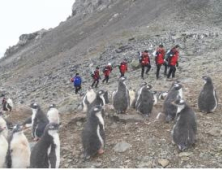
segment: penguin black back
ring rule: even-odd
[[[210,112],[214,112],[216,110],[218,103],[217,95],[216,94],[216,90],[214,88],[211,78],[207,76],[204,76],[202,77],[205,82],[205,83],[202,90],[201,91],[198,98],[198,107],[201,112],[210,113]]]
[[[195,114],[191,108],[187,105],[185,101],[179,98],[175,101],[171,103],[177,107],[177,117],[176,122],[174,126],[172,131],[173,141],[178,145],[179,149],[183,151],[185,149],[191,145],[195,143],[197,130],[197,127]]]
[[[168,122],[174,119],[176,115],[177,109],[177,107],[170,102],[172,102],[176,100],[179,96],[182,98],[182,86],[181,84],[177,84],[175,83],[170,89],[168,94],[164,102],[163,106],[163,110],[166,116],[166,122]]]
[[[115,109],[117,113],[125,113],[130,104],[129,90],[127,88],[125,82],[126,78],[125,77],[121,77],[119,80],[118,87],[117,91],[114,93],[113,98],[113,103],[114,109]]]
[[[32,168],[57,168],[59,167],[60,159],[60,143],[58,135],[58,132],[59,124],[55,123],[49,123],[46,127],[44,131],[44,133],[42,137],[36,144],[33,149],[31,153],[30,166]],[[59,150],[59,154],[58,152]]]
[[[90,111],[90,113],[88,117],[87,116],[87,121],[84,128],[82,132],[82,143],[84,151],[84,156],[85,158],[93,156],[98,153],[99,150],[104,148],[105,142],[104,120],[103,118],[104,112],[104,111],[101,106],[94,106]]]

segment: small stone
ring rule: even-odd
[[[181,157],[181,160],[183,161],[187,161],[191,158],[187,157]]]
[[[152,162],[150,161],[148,162],[142,162],[135,167],[139,168],[152,168]]]
[[[82,126],[82,122],[77,121],[79,122],[75,123],[78,125],[76,126],[80,126],[78,127]]]
[[[194,153],[190,152],[181,152],[180,154],[179,152],[179,157],[188,157],[192,155]]]
[[[167,167],[165,166],[169,165],[169,160],[165,159],[158,159],[158,163],[163,167]]]

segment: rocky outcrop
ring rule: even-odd
[[[72,12],[72,16],[84,16],[90,14],[91,14],[97,11],[98,12],[103,10],[107,8],[109,8],[110,5],[117,1],[117,0],[113,1],[115,0],[76,0],[74,4],[73,3]]]

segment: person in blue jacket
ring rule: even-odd
[[[76,74],[71,80],[73,83],[75,90],[76,95],[81,88],[81,85],[82,81],[80,75],[79,77],[79,73],[76,73]]]

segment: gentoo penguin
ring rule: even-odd
[[[10,136],[9,143],[9,150],[7,158],[7,167],[10,168],[28,168],[30,165],[30,157],[31,153],[28,140],[24,134],[22,129],[23,129],[21,125],[15,125],[14,129],[13,127],[12,135]]]
[[[121,113],[125,113],[128,108],[130,104],[129,90],[127,88],[125,82],[126,78],[124,77],[123,77],[119,78],[119,79],[117,92],[116,90],[113,94],[113,103],[114,109],[115,109],[117,114]]]
[[[130,88],[129,91],[130,103],[130,107],[134,108],[136,97],[136,91],[134,89]]]
[[[197,128],[195,113],[193,111],[186,103],[186,102],[179,97],[172,103],[172,104],[177,107],[177,111],[176,122],[173,128],[172,132],[173,142],[176,143],[181,151],[185,150],[186,148],[195,143]]]
[[[31,153],[30,164],[30,168],[59,168],[60,162],[60,141],[58,132],[59,126],[59,124],[55,123],[49,123],[46,127],[44,131],[44,133],[41,138],[36,144],[33,148]]]
[[[198,107],[201,112],[210,113],[210,112],[214,112],[216,110],[218,103],[218,101],[215,88],[214,88],[211,78],[207,76],[204,76],[202,77],[205,82],[205,83],[202,90],[201,91],[198,98]]]
[[[103,90],[101,90],[96,93],[96,97],[92,103],[88,104],[88,110],[87,108],[88,112],[95,106],[98,105],[103,106],[109,103],[108,94],[108,92]]]
[[[175,105],[172,105],[172,101],[175,101],[179,95],[182,99],[182,86],[181,84],[177,84],[175,83],[170,89],[168,94],[164,102],[163,106],[163,110],[166,116],[166,122],[168,122],[172,120],[174,120],[174,117],[175,119],[177,109]]]
[[[6,138],[7,140],[8,138],[8,130],[7,123],[3,117],[1,115],[0,118],[0,128],[4,130],[0,133]]]
[[[47,117],[43,112],[38,104],[34,103],[32,103],[30,107],[31,107],[32,111],[32,135],[34,139],[34,140],[38,140],[42,135],[46,126],[49,122],[48,118]]]
[[[94,101],[96,97],[96,94],[92,87],[89,87],[89,88],[86,93],[86,94],[83,99],[82,104],[83,108],[83,112],[87,112],[88,110],[88,105]]]
[[[135,103],[136,110],[145,115],[148,116],[151,114],[153,107],[154,100],[153,93],[149,90],[153,87],[150,85],[144,85],[139,89],[138,94],[136,101],[136,105]]]
[[[7,140],[4,135],[3,133],[5,130],[4,128],[0,127],[0,168],[6,168],[6,160],[8,149],[8,144]]]
[[[58,109],[56,109],[56,105],[54,104],[53,104],[49,106],[49,109],[47,113],[47,117],[50,123],[52,123],[52,122],[60,124],[60,117]]]
[[[104,116],[104,111],[102,107],[100,106],[94,106],[90,111],[90,113],[88,117],[87,116],[87,121],[84,128],[82,132],[82,143],[84,151],[84,158],[87,159],[97,154],[101,154],[104,152],[105,138],[105,132],[103,114]]]
[[[7,99],[4,97],[2,101],[3,106],[3,110],[6,111],[10,111],[10,113],[13,108],[14,106],[12,99],[9,98]]]

